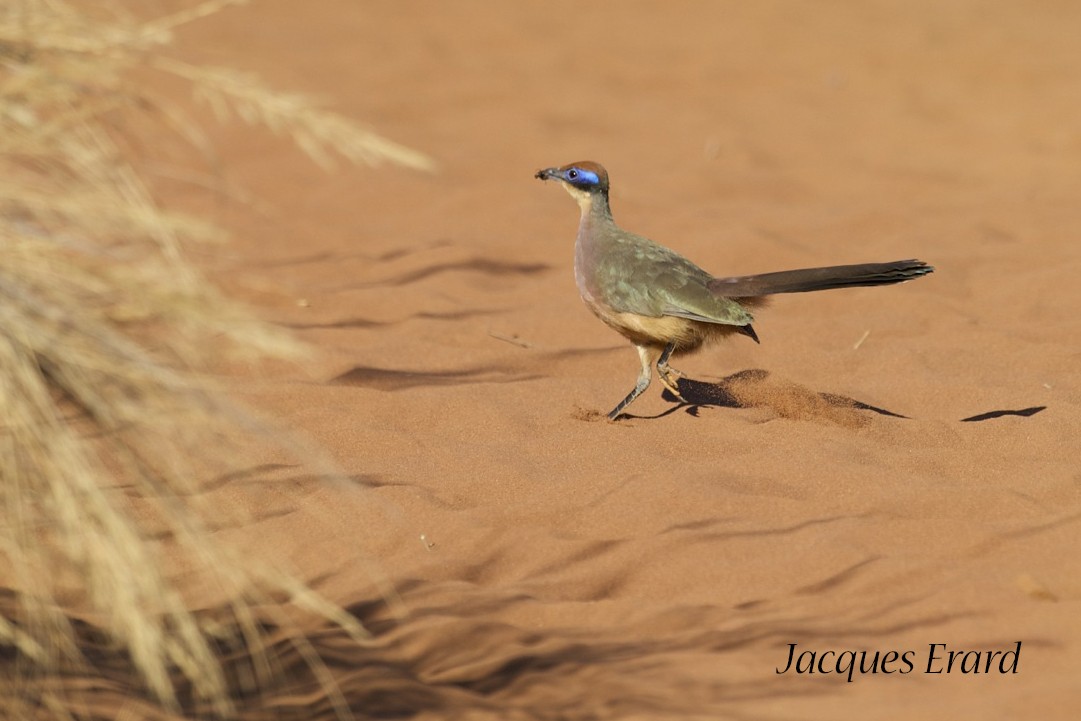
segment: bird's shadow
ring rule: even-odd
[[[682,400],[666,388],[661,395],[663,399],[677,404],[659,414],[652,416],[625,415],[630,418],[661,418],[680,411],[696,417],[704,406],[738,409],[767,408],[780,417],[807,420],[818,419],[845,425],[861,425],[867,421],[859,411],[869,411],[886,416],[904,419],[908,417],[890,410],[866,403],[838,394],[818,392],[790,381],[774,378],[770,372],[762,369],[747,369],[733,374],[714,382],[706,382],[684,377],[679,378],[676,383]]]
[[[702,382],[686,378],[680,380],[677,386],[684,398],[689,403],[700,405],[719,405],[727,407],[749,407],[757,404],[746,402],[751,400],[749,391],[757,390],[766,391],[772,395],[779,392],[800,392],[810,394],[832,407],[871,411],[886,416],[907,419],[907,416],[838,394],[812,391],[792,383],[771,381],[769,372],[761,369],[749,369],[731,375],[717,383]]]
[[[659,414],[652,416],[625,415],[632,418],[657,419],[681,411],[696,417],[702,407],[716,407],[738,409],[763,408],[773,411],[779,417],[804,420],[821,420],[847,426],[858,426],[867,423],[866,411],[893,418],[909,420],[909,416],[839,394],[819,392],[789,381],[772,377],[769,371],[761,369],[746,369],[714,382],[706,382],[684,377],[678,378],[677,387],[683,401],[665,388],[661,397],[676,404]],[[962,422],[976,422],[1009,416],[1030,417],[1044,410],[1047,406],[1036,406],[1018,410],[995,410],[963,418]]]

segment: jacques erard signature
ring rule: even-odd
[[[774,669],[777,675],[789,673],[797,675],[828,674],[847,676],[847,681],[852,682],[855,675],[880,674],[887,675],[894,674],[905,675],[910,673],[975,675],[980,674],[1018,674],[1022,643],[1018,640],[1012,649],[988,650],[953,650],[944,643],[930,643],[922,655],[916,650],[869,651],[865,650],[799,650],[796,643],[787,644],[788,654],[786,663]]]

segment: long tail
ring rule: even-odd
[[[738,277],[714,278],[708,284],[710,290],[725,297],[738,298],[851,287],[885,285],[904,282],[934,272],[933,267],[919,260],[902,260],[893,262],[860,264],[793,270]]]

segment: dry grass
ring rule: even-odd
[[[130,159],[120,120],[134,113],[169,119],[173,128],[197,139],[197,128],[132,78],[149,70],[181,77],[218,109],[289,134],[320,163],[337,153],[352,161],[431,167],[427,159],[295,96],[277,94],[237,71],[188,65],[168,55],[171,29],[235,3],[208,1],[156,22],[136,21],[109,3],[93,3],[93,13],[57,0],[13,0],[0,5],[0,450],[0,583],[8,592],[0,594],[0,703],[48,716],[67,717],[75,703],[46,681],[85,663],[85,641],[72,619],[92,621],[136,669],[151,701],[165,711],[191,706],[223,717],[232,713],[231,687],[219,664],[220,649],[241,644],[260,649],[261,621],[256,611],[273,591],[361,636],[359,624],[287,576],[214,540],[205,529],[230,509],[204,507],[198,481],[233,472],[246,447],[243,431],[261,428],[251,416],[232,404],[205,374],[209,356],[226,348],[257,355],[288,356],[299,352],[295,344],[216,293],[184,259],[184,243],[218,236],[215,227],[160,207]],[[192,613],[163,570],[162,549],[168,544],[223,587],[231,601],[224,624]],[[252,652],[253,682],[265,682],[272,674],[273,660]],[[297,652],[317,667],[319,661],[297,640]]]

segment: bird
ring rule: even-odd
[[[759,343],[751,310],[764,306],[769,295],[900,283],[932,273],[935,268],[916,259],[801,269],[733,277],[715,277],[675,251],[618,227],[612,215],[609,202],[609,175],[603,166],[594,161],[582,161],[536,171],[534,178],[558,182],[579,203],[580,217],[575,246],[574,271],[577,287],[584,303],[600,320],[635,344],[642,368],[633,389],[607,416],[612,422],[620,418],[626,408],[650,386],[655,365],[659,380],[681,403],[685,403],[676,382],[683,374],[668,364],[674,354],[687,354],[728,335],[742,334]]]

